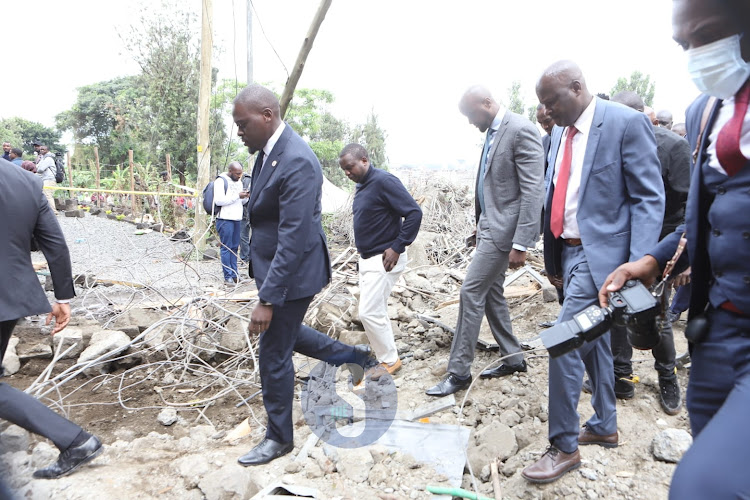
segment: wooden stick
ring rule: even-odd
[[[66,154],[67,161],[68,167],[69,187],[73,187],[72,165],[71,163],[70,154],[68,151]]]
[[[100,182],[100,161],[99,157],[98,146],[95,146],[94,149],[95,162],[96,174],[96,186],[97,190],[96,197],[96,206],[99,207],[101,206],[100,199],[101,194],[99,191],[101,187]]]
[[[493,460],[490,465],[491,469],[491,476],[495,500],[502,500],[501,493],[499,477],[497,460]]]
[[[134,177],[133,150],[129,150],[128,153],[129,160],[130,180],[130,190],[135,192]],[[134,216],[135,215],[136,209],[135,195],[131,194],[131,208]]]
[[[171,156],[168,152],[166,155],[167,181],[169,183],[171,183],[172,178],[171,171]]]

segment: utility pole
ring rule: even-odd
[[[253,17],[251,0],[247,0],[247,85],[251,85],[254,81],[253,70],[253,42],[252,35]]]
[[[198,141],[197,148],[197,192],[200,192],[209,181],[211,164],[210,158],[211,154],[209,132],[210,105],[212,67],[211,63],[213,42],[212,36],[213,0],[202,0],[202,22],[199,99],[197,118]],[[197,259],[202,259],[208,226],[206,214],[201,203],[196,203],[196,212],[193,241],[198,251]]]
[[[306,36],[304,40],[294,67],[282,93],[280,101],[280,112],[283,119],[305,65],[306,59],[309,54],[318,31],[333,0],[321,0],[320,4]]]

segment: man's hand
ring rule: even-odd
[[[258,303],[252,311],[250,324],[247,332],[252,335],[261,333],[268,329],[273,316],[273,307]]]
[[[384,268],[386,272],[390,272],[394,268],[398,261],[400,254],[390,248],[389,248],[384,251],[382,258]]]
[[[552,276],[548,275],[548,279],[551,284],[556,288],[558,289],[562,289],[563,287],[563,281],[562,276]]]
[[[607,307],[608,303],[609,293],[619,290],[629,279],[638,279],[647,287],[651,285],[659,274],[659,267],[658,263],[652,255],[647,255],[636,261],[623,264],[614,270],[606,279],[599,292],[599,300],[601,307]]]
[[[526,260],[526,252],[515,249],[511,249],[509,256],[509,269],[516,269],[523,266]]]
[[[242,199],[248,198],[250,194],[249,191],[241,191],[239,194],[239,198]]]
[[[55,326],[50,334],[54,335],[64,329],[68,324],[70,320],[70,305],[67,303],[54,303],[52,306],[52,310],[47,317],[46,321],[46,325],[49,325],[53,317],[55,318]]]
[[[687,269],[675,277],[672,282],[672,285],[675,289],[682,286],[689,284],[691,280],[691,269],[689,266]]]

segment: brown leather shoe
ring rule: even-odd
[[[580,455],[578,449],[569,454],[561,451],[553,446],[549,446],[546,451],[537,462],[527,467],[523,470],[521,475],[528,481],[534,483],[541,484],[553,482],[561,477],[569,471],[578,468],[581,464]]]
[[[618,440],[619,436],[617,430],[615,433],[607,435],[599,435],[590,430],[589,425],[584,425],[579,433],[578,440],[579,445],[599,445],[608,448],[614,448],[618,446]]]

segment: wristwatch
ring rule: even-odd
[[[261,299],[259,301],[260,305],[266,306],[273,307],[273,304],[269,302],[265,301]]]

